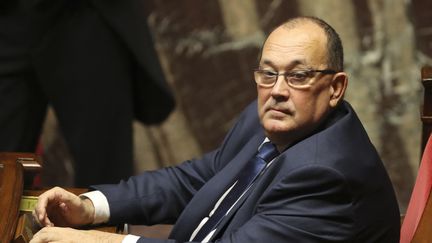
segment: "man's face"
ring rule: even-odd
[[[279,147],[287,146],[306,136],[316,128],[328,112],[330,108],[330,99],[332,91],[330,85],[333,75],[318,73],[312,73],[308,78],[309,81],[306,87],[297,88],[290,86],[285,80],[283,76],[279,76],[273,87],[263,87],[257,84],[258,100],[258,111],[261,122],[269,139]],[[263,47],[260,63],[260,69],[273,71],[281,73],[299,70],[316,69],[327,69],[326,60],[326,38],[322,29],[311,23],[305,23],[290,29],[284,27],[280,27],[273,31],[266,41]]]

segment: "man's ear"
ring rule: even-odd
[[[331,107],[336,107],[339,102],[343,99],[348,82],[348,78],[346,73],[344,72],[337,72],[333,77],[330,86],[330,99],[329,103]]]

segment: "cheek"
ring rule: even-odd
[[[328,109],[328,104],[329,100],[326,96],[318,94],[317,93],[318,97],[312,97],[301,99],[296,100],[295,104],[297,108],[296,110],[297,112],[296,120],[297,119],[302,122],[307,123],[314,123],[320,120],[326,112]]]
[[[257,87],[257,94],[258,100],[265,100],[269,98],[271,91],[271,89],[262,88],[258,86]]]
[[[260,116],[262,116],[263,110],[264,107],[266,103],[270,96],[270,92],[264,89],[259,89],[261,88],[257,87],[257,94],[258,112]]]

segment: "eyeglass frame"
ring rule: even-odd
[[[316,72],[326,74],[334,74],[338,73],[338,71],[330,69],[304,69],[287,72],[280,73],[276,71],[267,70],[259,68],[253,70],[254,72],[254,79],[257,85],[261,86],[262,87],[269,88],[273,87],[276,83],[279,76],[283,76],[285,81],[289,85],[296,88],[307,87],[311,83],[307,82],[299,85],[293,83],[289,81],[290,74],[292,76],[291,77],[296,74],[303,73],[308,77],[313,73]],[[260,83],[257,81],[257,72],[258,74],[262,74],[265,72],[270,73],[275,76],[274,77],[274,81],[270,84],[266,84]]]

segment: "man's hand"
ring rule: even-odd
[[[68,226],[73,227],[91,224],[94,219],[94,207],[92,203],[89,199],[82,199],[76,195],[59,187],[55,187],[47,191],[40,195],[35,209],[33,215],[38,222],[43,226]]]
[[[38,233],[34,235],[30,243],[45,243],[49,242],[68,243],[92,243],[96,242],[103,243],[121,243],[125,235],[122,235],[104,232],[92,230],[78,230],[70,228],[52,227],[46,227],[41,229]]]

